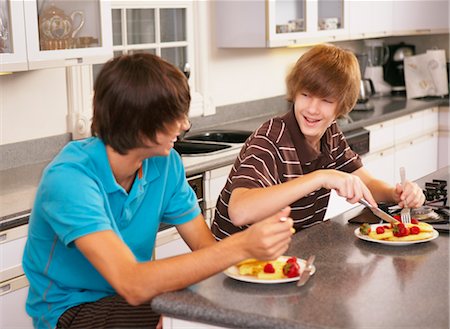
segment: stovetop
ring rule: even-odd
[[[449,218],[450,212],[450,208],[448,204],[447,181],[443,180],[433,179],[433,180],[425,183],[425,187],[423,190],[426,200],[423,206],[419,208],[411,210],[412,217],[424,222],[431,224],[437,231],[448,233],[450,228]],[[397,207],[394,206],[387,209],[392,215],[398,215],[401,210]]]

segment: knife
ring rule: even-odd
[[[378,217],[392,224],[397,224],[400,222],[398,221],[387,213],[377,207],[374,207],[368,203],[365,199],[360,199],[359,202],[363,205],[371,210],[373,214],[374,214]]]
[[[297,283],[297,286],[302,286],[307,282],[311,275],[312,267],[313,264],[315,260],[315,255],[311,255],[308,259],[306,263],[305,268],[302,273]]]

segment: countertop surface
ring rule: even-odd
[[[29,209],[31,209],[38,183],[43,169],[47,163],[38,163],[16,168],[0,171],[0,218],[9,215]],[[345,132],[412,113],[421,110],[441,105],[448,105],[448,98],[436,98],[416,100],[408,100],[403,97],[383,97],[370,99],[374,106],[374,110],[364,111],[352,111],[347,119],[338,120],[341,129]],[[225,151],[209,155],[182,157],[186,170],[188,176],[196,174],[233,163],[240,149],[240,144]],[[272,112],[271,115],[246,118],[218,125],[212,129],[221,129],[226,130],[230,129],[246,130],[253,131],[261,124],[274,115]],[[195,133],[202,130],[200,124],[199,128],[191,133]]]
[[[235,280],[221,273],[183,290],[164,294],[153,299],[152,304],[155,310],[171,317],[226,327],[263,329],[306,328],[449,328],[449,235],[444,233],[433,241],[406,246],[391,246],[360,240],[353,233],[359,224],[347,224],[348,220],[359,214],[363,208],[358,207],[332,219],[296,233],[287,254],[306,259],[311,253],[316,255],[316,272],[305,286],[299,288],[294,283],[272,284],[247,283]],[[450,168],[446,167],[418,181],[419,185],[434,178],[449,180]]]

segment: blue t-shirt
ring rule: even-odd
[[[30,219],[28,237],[23,258],[23,267],[30,284],[26,308],[36,328],[54,328],[60,315],[69,308],[82,303],[90,302],[115,294],[114,289],[99,273],[75,246],[74,241],[78,238],[94,232],[112,230],[128,245],[138,261],[147,261],[151,260],[158,228],[161,222],[177,225],[190,221],[201,213],[195,194],[187,182],[183,165],[180,157],[173,149],[168,156],[149,157],[142,164],[142,178],[137,175],[129,194],[115,181],[107,156],[105,146],[100,139],[93,137],[80,141],[75,141],[68,144],[44,171],[38,190]]]

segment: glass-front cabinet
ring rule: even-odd
[[[172,1],[158,3],[154,2],[132,6],[128,3],[113,1],[112,18],[113,40],[113,48],[115,56],[122,54],[132,54],[142,52],[154,54],[163,58],[184,71],[186,75],[190,75],[190,67],[189,58],[193,58],[192,36],[189,27],[188,20],[191,15],[188,11],[191,10],[189,3],[182,3],[176,4]]]
[[[1,71],[16,71],[25,69],[34,69],[96,63],[103,62],[112,55],[111,20],[110,2],[101,0],[1,0],[1,22],[0,26],[1,42]],[[8,58],[7,54],[12,54],[13,60]],[[23,65],[14,66],[19,63]]]
[[[25,29],[23,5],[23,1],[12,1],[0,0],[0,72],[9,71],[22,71],[28,69],[26,48]]]
[[[326,41],[341,40],[347,37],[348,31],[345,13],[346,8],[344,0],[275,0],[277,1],[269,0],[267,4],[269,21],[268,27],[269,31],[267,43],[270,47],[282,46],[321,40]]]
[[[258,0],[242,2],[238,1],[217,0],[215,3],[217,23],[217,38],[219,47],[280,47],[314,42],[343,40],[348,37],[349,30],[347,20],[347,7],[348,1],[342,0]]]

